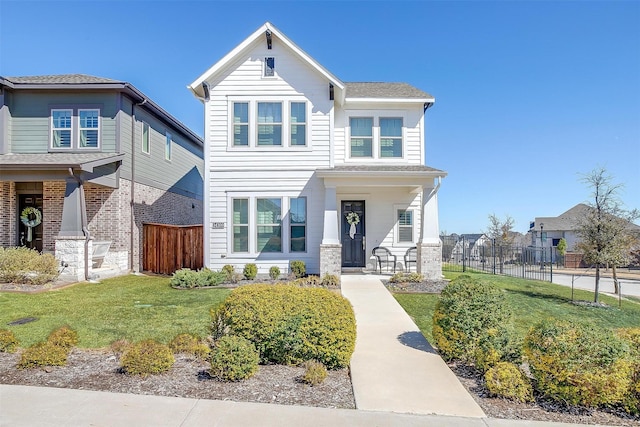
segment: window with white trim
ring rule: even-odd
[[[249,198],[243,198],[241,199],[232,199],[233,209],[233,246],[232,250],[236,253],[249,253]]]
[[[380,134],[380,158],[403,158],[403,149],[402,134],[403,122],[402,118],[385,118],[381,117],[379,120]]]
[[[352,158],[357,157],[372,157],[373,133],[373,118],[369,117],[350,117],[350,124],[351,133],[350,146],[350,155]]]
[[[275,75],[275,58],[273,57],[265,57],[264,60],[264,77],[274,77]]]
[[[99,148],[99,118],[100,112],[96,109],[78,109],[79,123],[79,148]]]
[[[256,252],[282,252],[282,199],[278,198],[256,198],[256,231],[257,235],[256,242],[257,245]]]
[[[306,102],[292,102],[290,105],[290,146],[306,146]]]
[[[300,197],[298,198],[290,198],[289,214],[290,230],[290,252],[306,252],[307,209],[306,204],[306,197]]]
[[[52,128],[51,145],[52,148],[72,148],[72,120],[73,110],[67,109],[51,109],[51,130]]]
[[[249,146],[249,102],[233,102],[233,146]]]
[[[406,209],[397,209],[397,243],[409,243],[413,242],[414,230],[413,228],[414,224],[413,211]]]
[[[142,144],[141,149],[143,153],[149,154],[150,152],[150,128],[148,123],[144,122],[142,122]]]
[[[355,159],[402,159],[405,155],[403,135],[404,125],[404,121],[403,117],[391,117],[367,116],[367,112],[363,112],[363,116],[358,116],[358,111],[353,111],[354,116],[349,117],[349,142],[348,158]]]
[[[171,133],[167,132],[165,134],[166,139],[165,144],[165,160],[169,161],[171,160],[172,142],[172,137]]]
[[[257,102],[258,134],[257,145],[262,146],[278,146],[282,145],[282,102]]]

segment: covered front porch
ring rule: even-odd
[[[437,195],[441,180],[447,174],[442,171],[424,166],[340,166],[316,171],[324,186],[324,223],[322,241],[320,249],[320,273],[340,274],[343,270],[374,270],[377,265],[371,251],[377,247],[386,247],[396,258],[395,271],[406,271],[408,267],[404,263],[404,255],[409,248],[417,247],[417,257],[414,269],[429,279],[439,279],[441,275],[441,244],[439,235]]]

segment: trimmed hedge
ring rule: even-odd
[[[616,331],[616,335],[625,341],[629,346],[631,358],[633,362],[633,370],[632,379],[629,392],[623,403],[625,410],[634,415],[640,415],[640,328],[624,328]]]
[[[533,392],[531,384],[527,378],[518,368],[515,364],[508,362],[499,362],[485,373],[485,381],[487,388],[491,394],[502,397],[521,402],[528,402],[533,400]]]
[[[15,335],[12,331],[3,328],[0,332],[0,352],[14,353],[17,350],[19,343]]]
[[[63,326],[51,332],[48,338],[47,342],[53,345],[59,346],[69,352],[74,346],[78,344],[78,333],[74,330],[67,326]]]
[[[546,320],[534,326],[525,337],[524,352],[539,391],[555,400],[563,401],[572,404],[592,407],[622,403],[627,396],[632,385],[633,365],[628,344],[610,331],[588,325],[556,320]]]
[[[206,357],[210,351],[209,347],[197,337],[190,334],[185,333],[175,336],[169,344],[169,348],[175,353],[189,354],[201,358]]]
[[[154,340],[145,340],[132,344],[126,347],[120,359],[120,365],[127,374],[146,376],[150,374],[156,374],[166,372],[171,368],[175,361],[174,357],[169,347]]]
[[[19,283],[37,285],[43,285],[56,279],[59,275],[58,268],[58,262],[52,254],[42,254],[35,250],[24,247],[6,248],[0,247],[0,282],[13,283]]]
[[[227,335],[220,338],[215,344],[211,352],[210,365],[212,366],[210,371],[211,375],[225,381],[240,381],[251,377],[257,372],[259,361],[259,354],[254,345],[248,340],[242,337],[238,336]]]
[[[234,290],[220,307],[212,313],[214,338],[229,334],[241,336],[253,342],[259,352],[262,361],[287,364],[299,364],[307,360],[318,360],[331,369],[347,366],[355,347],[356,327],[353,310],[347,299],[328,290],[319,288],[302,288],[292,285],[272,285],[258,284],[245,286]]]
[[[67,362],[68,350],[62,347],[53,344],[49,342],[39,342],[24,350],[18,363],[17,367],[21,369],[45,366],[65,366]]]

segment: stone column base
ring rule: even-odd
[[[419,243],[417,246],[417,271],[423,275],[426,280],[440,280],[442,277],[442,252],[441,243]]]
[[[55,242],[55,259],[67,266],[61,268],[60,278],[66,280],[85,281],[85,241],[84,237],[78,237],[76,238],[57,238]],[[89,274],[91,271],[92,240],[89,240],[87,249],[89,256]]]
[[[341,244],[320,244],[320,273],[321,277],[325,274],[330,274],[335,275],[339,277],[341,273]]]

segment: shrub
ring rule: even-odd
[[[171,286],[189,289],[200,287],[205,285],[204,281],[205,277],[204,275],[200,274],[196,271],[186,268],[175,271],[173,275],[170,282]]]
[[[145,340],[130,345],[125,349],[120,359],[120,365],[125,372],[129,374],[146,376],[150,374],[156,374],[168,371],[172,366],[175,361],[174,357],[169,347],[154,340]]]
[[[322,278],[321,284],[323,287],[336,288],[340,286],[340,280],[338,276],[333,274],[325,273],[325,274]]]
[[[231,282],[235,273],[235,269],[233,265],[231,265],[227,264],[226,266],[225,264],[221,270],[221,272],[225,274],[226,278],[225,279],[226,281]]]
[[[46,342],[40,342],[24,350],[18,363],[17,367],[21,369],[38,367],[43,366],[62,366],[66,365],[68,352],[65,348]]]
[[[3,328],[0,332],[0,352],[14,353],[17,349],[19,342],[12,331]]]
[[[48,338],[47,342],[53,345],[58,346],[68,351],[78,343],[78,335],[76,331],[72,329],[68,326],[63,326],[51,332]]]
[[[436,305],[433,317],[433,335],[435,343],[441,354],[446,359],[459,359],[463,361],[475,363],[477,367],[484,370],[503,358],[509,352],[510,340],[511,312],[507,305],[503,292],[491,285],[482,283],[463,274],[451,282],[444,288]]]
[[[120,355],[125,351],[127,347],[131,345],[131,344],[128,340],[124,339],[119,339],[110,344],[110,348],[114,354],[119,355]]]
[[[302,381],[313,386],[321,384],[325,380],[327,376],[327,370],[325,366],[321,363],[316,361],[306,361],[303,366],[305,368],[305,372],[302,378]]]
[[[307,360],[318,360],[330,369],[347,366],[354,349],[356,332],[355,318],[351,304],[343,297],[326,289],[314,288],[300,288],[293,285],[275,285],[255,284],[235,289],[217,310],[212,311],[214,338],[227,333],[242,336],[252,341],[258,350],[263,361],[267,362],[299,364]]]
[[[630,389],[633,369],[628,345],[621,339],[609,331],[582,324],[555,320],[546,320],[534,326],[525,337],[524,352],[539,391],[553,399],[575,405],[592,406],[621,403]]]
[[[394,283],[420,283],[424,281],[424,277],[421,273],[413,272],[408,273],[398,272],[393,275],[389,280],[389,282]]]
[[[0,282],[40,285],[53,281],[58,277],[58,262],[52,254],[40,254],[38,251],[24,247],[8,248],[0,248]]]
[[[319,287],[323,284],[321,280],[318,276],[312,275],[304,277],[302,277],[289,282],[293,285],[300,287]]]
[[[239,336],[227,335],[219,339],[212,350],[210,359],[211,369],[211,375],[226,381],[237,381],[246,379],[254,375],[258,368],[259,358],[259,354],[254,345],[248,340]]]
[[[214,271],[207,268],[203,268],[199,273],[202,277],[201,281],[204,285],[202,286],[217,286],[224,282],[227,276],[224,272]]]
[[[269,270],[269,277],[273,280],[274,280],[278,279],[280,275],[280,271],[279,267],[275,266],[271,266]]]
[[[256,264],[250,263],[251,264],[246,264],[244,268],[243,273],[244,278],[248,280],[252,280],[256,277],[258,270]]]
[[[517,401],[524,402],[528,402],[533,400],[533,392],[531,384],[527,378],[518,368],[515,364],[508,362],[499,362],[488,370],[484,376],[487,388],[491,394]]]
[[[180,353],[189,354],[203,359],[209,352],[209,347],[198,338],[190,334],[178,334],[169,344],[170,349],[175,353]]]
[[[291,271],[295,278],[301,278],[305,276],[306,272],[306,266],[304,262],[305,261],[297,260],[293,260],[295,261],[291,261],[290,266]]]
[[[626,397],[623,402],[624,408],[630,413],[634,415],[640,415],[640,328],[624,328],[616,331],[617,336],[624,340],[629,346],[631,358],[633,362],[633,371],[631,385]]]

